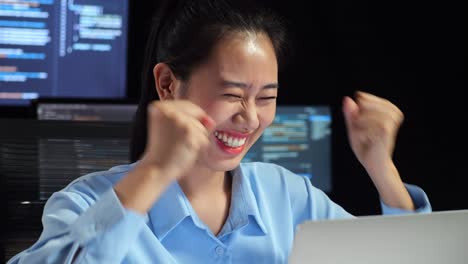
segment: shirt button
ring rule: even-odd
[[[219,246],[218,245],[215,250],[218,255],[223,255],[225,253],[225,249],[223,247]]]

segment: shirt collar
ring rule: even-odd
[[[241,166],[239,166],[231,172],[233,177],[232,190],[232,199],[229,220],[232,223],[233,229],[236,229],[247,224],[249,221],[249,219],[253,219],[254,224],[258,226],[262,234],[268,234],[258,208],[258,202],[255,195],[253,190],[249,179],[244,173]]]
[[[177,182],[173,182],[163,193],[158,200],[149,211],[150,222],[156,236],[161,240],[187,217],[191,217],[195,225],[201,228],[207,227],[197,217],[188,200]],[[253,219],[252,224],[257,225],[261,234],[267,234],[267,231],[260,215],[258,204],[249,180],[243,172],[240,165],[230,173],[233,177],[232,186],[232,193],[231,206],[228,218],[220,234],[221,235],[243,227],[249,223],[249,219]]]
[[[149,211],[150,222],[154,231],[155,235],[161,240],[174,228],[179,224],[187,217],[191,215],[190,209],[189,208],[184,194],[177,182],[173,182],[163,193],[158,200]]]

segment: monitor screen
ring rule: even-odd
[[[13,1],[0,1],[0,105],[28,105],[31,99],[42,98],[82,98],[119,99],[126,97],[128,0],[15,0]]]
[[[296,174],[308,177],[315,187],[319,188],[326,192],[332,192],[331,157],[331,144],[332,140],[331,135],[331,110],[329,106],[278,106],[276,116],[272,124],[266,129],[261,137],[252,147],[242,161],[256,161],[271,162],[280,165]]]
[[[257,161],[268,162],[280,165],[296,174],[309,178],[314,186],[328,193],[332,192],[331,150],[332,142],[332,118],[330,106],[301,106],[279,105],[273,122],[264,132],[243,158],[243,162]],[[97,128],[102,128],[99,122],[108,123],[119,123],[130,130],[131,122],[137,106],[130,104],[99,104],[95,103],[81,104],[46,103],[38,105],[38,121],[70,121],[86,127],[85,123],[92,122]],[[106,149],[103,153],[121,153],[124,157],[128,157],[128,139],[130,135],[115,139],[110,136],[111,130],[108,130],[109,140],[119,140],[119,144],[110,144],[110,148]],[[75,128],[71,131],[60,135],[60,143],[70,145],[60,149],[76,149],[76,139],[70,139],[70,132],[76,133]],[[83,167],[69,169],[77,173],[71,173],[72,177],[64,179],[65,183],[83,174]],[[88,146],[93,146],[97,143],[93,143],[97,136],[91,133],[92,137],[81,139]],[[60,123],[56,123],[50,132],[55,135],[64,129],[58,129]],[[86,157],[83,162],[100,163],[94,158]],[[43,141],[42,148],[46,146],[58,138],[51,138],[52,141]],[[109,166],[118,164],[103,156],[109,162],[104,164]],[[28,131],[37,129],[25,128],[17,128],[18,131]],[[64,157],[68,155],[55,151],[56,156]],[[69,160],[80,161],[80,157],[72,156]],[[45,162],[50,165],[55,163],[52,159]],[[99,151],[105,147],[91,147]],[[85,166],[92,169],[94,165],[89,164]],[[47,128],[43,128],[42,132],[48,132]],[[102,142],[101,138],[95,142]],[[36,133],[30,136],[37,137]],[[7,125],[10,129],[13,125]],[[43,140],[48,139],[44,135]],[[74,151],[75,155],[80,151]],[[63,174],[63,168],[59,172]],[[47,160],[43,158],[39,160]]]
[[[100,103],[39,103],[37,106],[37,120],[53,120],[76,121],[90,121],[95,122],[99,121],[110,122],[131,122],[137,109],[137,105],[131,104],[124,104],[110,103],[106,104]]]

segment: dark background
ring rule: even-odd
[[[464,185],[465,133],[461,131],[466,119],[462,109],[465,105],[466,72],[467,44],[466,10],[454,2],[446,1],[432,4],[409,1],[365,1],[323,0],[314,2],[294,1],[262,1],[286,18],[290,35],[291,47],[288,53],[289,62],[280,73],[279,104],[330,104],[333,108],[333,160],[334,192],[329,196],[355,215],[380,214],[380,206],[377,193],[370,179],[355,158],[348,144],[341,109],[343,95],[352,95],[357,90],[363,90],[388,99],[401,108],[405,115],[405,120],[400,130],[394,157],[404,182],[417,184],[425,190],[431,201],[434,210],[468,209],[468,195]],[[134,0],[131,6],[129,56],[129,85],[128,93],[131,98],[137,98],[139,93],[138,79],[142,63],[142,52],[151,14],[157,4]]]
[[[466,118],[462,109],[465,104],[467,42],[466,11],[454,2],[447,1],[431,4],[404,1],[400,0],[388,2],[356,0],[352,1],[336,0],[326,0],[307,2],[307,7],[303,1],[265,1],[265,4],[284,16],[288,22],[290,49],[287,54],[288,60],[280,74],[279,104],[292,105],[315,104],[327,104],[333,107],[333,164],[334,190],[330,197],[354,215],[380,214],[380,206],[377,193],[370,179],[355,158],[348,144],[341,109],[342,96],[351,95],[357,90],[363,90],[388,99],[401,108],[405,115],[405,120],[400,130],[394,157],[404,182],[417,184],[425,190],[431,201],[434,210],[468,209],[468,196],[464,186],[465,134],[461,129]],[[144,46],[151,16],[159,1],[130,1],[129,49],[128,58],[128,101],[137,101],[139,94],[139,81],[143,57]],[[1,116],[31,118],[34,114],[34,108],[0,108]]]
[[[435,211],[445,210],[468,209],[468,196],[465,186],[466,135],[465,130],[465,103],[467,43],[466,10],[458,3],[447,1],[433,3],[409,1],[333,0],[307,1],[307,7],[303,1],[264,1],[289,21],[291,49],[288,53],[289,62],[280,73],[280,83],[279,104],[297,105],[310,104],[327,104],[333,107],[333,176],[334,190],[330,197],[354,215],[380,214],[380,206],[377,193],[370,179],[355,158],[348,144],[341,109],[342,96],[351,95],[357,90],[363,90],[388,99],[401,108],[405,115],[405,120],[400,130],[394,156],[404,182],[413,183],[423,188],[428,195]],[[159,1],[130,1],[130,11],[128,69],[128,101],[136,101],[139,95],[139,83],[144,47],[150,18]],[[0,111],[1,116],[27,118],[34,116],[35,109],[13,108],[2,107]]]

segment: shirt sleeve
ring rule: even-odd
[[[305,187],[307,195],[307,201],[305,205],[308,216],[302,218],[301,220],[313,220],[332,219],[353,218],[353,216],[339,205],[334,202],[321,190],[313,186],[308,178],[304,177],[303,178],[305,182]],[[387,215],[403,214],[422,213],[428,213],[432,211],[430,203],[428,198],[424,191],[420,187],[405,183],[405,186],[409,193],[415,206],[416,210],[407,210],[391,207],[385,204],[381,201],[382,214]]]
[[[414,205],[415,210],[406,210],[398,208],[391,207],[385,204],[382,200],[380,201],[383,215],[387,215],[401,214],[424,213],[428,213],[432,212],[432,208],[428,198],[425,192],[419,187],[415,185],[405,183],[406,188],[409,193]]]
[[[310,180],[307,177],[303,176],[303,179],[305,183],[305,187],[307,192],[307,210],[309,214],[306,220],[314,220],[333,219],[350,218],[355,217],[340,206],[331,200],[326,193],[311,184]]]
[[[32,246],[9,260],[8,264],[37,263],[120,263],[123,259],[145,224],[145,216],[124,208],[121,204],[113,189],[109,188],[91,206],[83,196],[85,194],[72,191],[61,191],[53,194],[45,205],[42,219],[43,231],[37,242]]]

